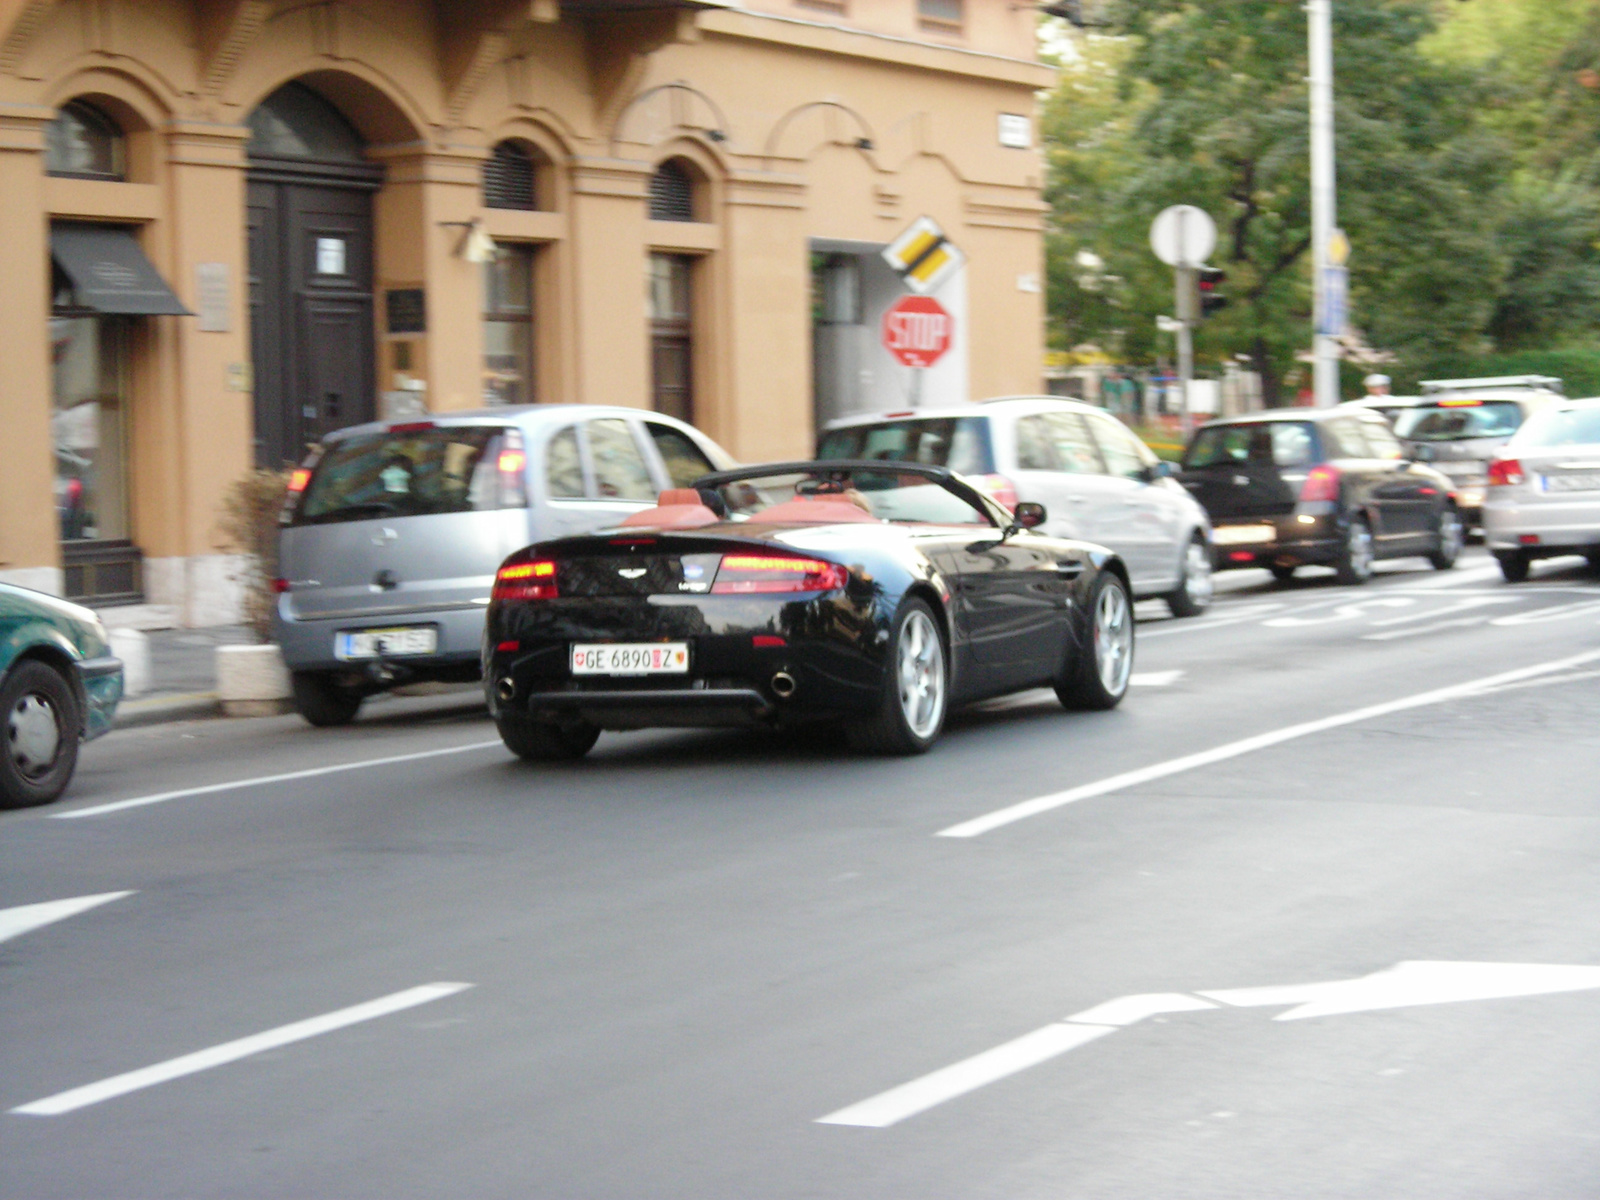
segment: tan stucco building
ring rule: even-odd
[[[598,0],[0,0],[0,561],[0,578],[107,603],[149,603],[190,625],[232,618],[231,563],[217,521],[224,490],[253,466],[295,461],[324,430],[380,415],[538,400],[652,405],[690,418],[744,460],[809,454],[816,424],[837,413],[902,405],[911,376],[878,345],[881,311],[905,289],[877,252],[920,215],[933,218],[968,261],[936,295],[956,319],[952,348],[920,381],[922,404],[1038,389],[1042,340],[1040,167],[1032,126],[1035,92],[1052,78],[1035,59],[1035,11],[1011,0]]]

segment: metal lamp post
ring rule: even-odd
[[[1334,245],[1336,224],[1336,172],[1335,163],[1332,24],[1332,0],[1308,0],[1311,138],[1311,191],[1315,309],[1314,314],[1314,397],[1317,407],[1331,406],[1339,402],[1339,350],[1336,337],[1343,322],[1343,297],[1337,290],[1343,282],[1343,264],[1335,262],[1329,248]]]

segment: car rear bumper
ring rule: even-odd
[[[375,687],[409,681],[477,679],[480,672],[485,611],[481,605],[461,608],[410,613],[403,611],[352,618],[284,619],[280,613],[274,621],[274,631],[287,666],[294,671],[336,671],[367,677]],[[336,636],[340,632],[428,627],[437,630],[436,651],[431,654],[342,661],[335,652]]]
[[[78,661],[74,664],[86,703],[83,740],[91,740],[109,731],[113,725],[116,708],[122,696],[124,687],[123,663],[115,657],[108,656]]]
[[[1483,525],[1486,543],[1491,550],[1525,550],[1533,553],[1556,554],[1567,552],[1586,552],[1600,547],[1600,497],[1569,500],[1537,496],[1526,500],[1517,498],[1495,499],[1485,505]]]
[[[1213,527],[1215,569],[1219,570],[1242,569],[1252,567],[1318,565],[1335,561],[1343,545],[1343,536],[1333,516],[1308,516],[1290,514],[1283,516],[1218,522]],[[1256,542],[1235,542],[1231,540],[1242,530],[1270,531],[1270,536]]]
[[[555,720],[576,717],[606,730],[624,730],[661,727],[744,727],[773,724],[777,702],[753,687],[707,687],[683,689],[597,690],[534,693],[520,708],[535,720]]]

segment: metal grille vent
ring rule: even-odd
[[[690,222],[695,221],[694,204],[694,183],[687,170],[674,160],[661,163],[653,175],[650,184],[650,218],[654,220]]]
[[[535,163],[531,154],[522,146],[514,142],[506,141],[495,146],[491,158],[484,164],[483,177],[484,202],[487,207],[504,209],[533,210],[537,208]]]

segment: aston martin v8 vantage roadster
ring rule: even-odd
[[[938,739],[950,706],[1048,684],[1069,709],[1109,709],[1127,690],[1135,648],[1128,572],[1116,554],[1092,544],[1047,537],[1032,530],[1047,517],[1041,505],[1024,503],[1009,512],[964,478],[944,468],[872,460],[770,464],[707,475],[609,530],[537,543],[509,557],[499,568],[487,614],[483,673],[490,708],[506,746],[525,759],[573,759],[588,753],[601,731],[668,726],[785,726],[832,722],[858,750],[890,754],[921,754]]]

